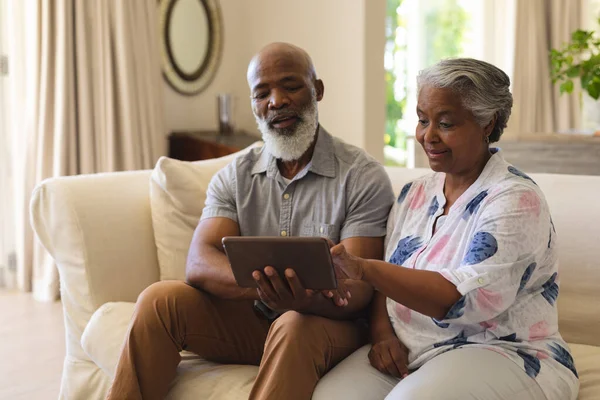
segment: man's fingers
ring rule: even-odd
[[[257,289],[257,290],[260,300],[266,305],[270,308],[273,309],[275,308],[275,304],[268,298],[260,288]]]
[[[293,295],[289,288],[284,282],[277,272],[273,267],[267,266],[264,270],[266,275],[269,280],[271,285],[276,293],[278,298],[283,299],[290,299]]]
[[[289,268],[285,270],[285,275],[293,296],[297,299],[298,298],[304,297],[308,294],[305,289],[302,285],[298,277],[293,269]]]
[[[257,270],[258,271],[254,271],[252,275],[259,289],[267,299],[271,302],[277,302],[278,298],[277,294],[271,285],[270,281],[266,277],[264,274]]]

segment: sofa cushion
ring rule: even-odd
[[[171,386],[167,399],[247,399],[259,367],[243,365],[222,365],[206,361],[189,352],[182,352],[182,361],[178,368],[176,377]],[[105,304],[96,311],[87,326],[82,337],[82,347],[92,361],[96,363],[109,378],[113,378],[121,349],[134,309],[134,303],[117,302]]]
[[[194,162],[186,162],[164,157],[160,158],[151,175],[150,188],[151,213],[158,256],[161,280],[185,280],[185,266],[190,243],[204,206],[208,186],[213,175],[239,155],[260,144],[256,143],[241,151],[224,157]]]
[[[169,392],[168,399],[243,399],[247,398],[258,370],[256,366],[222,365],[202,360],[197,356],[187,352],[182,352],[182,361],[178,368],[176,377]],[[123,341],[127,332],[129,323],[134,310],[134,303],[119,302],[105,304],[96,311],[83,333],[82,346],[92,361],[96,363],[109,378],[113,378]],[[355,352],[324,377],[318,384],[313,399],[329,399],[333,393],[342,394],[348,399],[369,398],[365,393],[372,396],[378,393],[383,395],[395,385],[396,380],[380,373],[369,366],[367,355],[370,347],[367,345]],[[572,344],[571,348],[580,377],[581,385],[579,400],[600,400],[600,347]],[[368,377],[369,382],[373,382],[373,386],[365,388],[366,392],[346,383],[352,380],[352,375],[358,373]]]
[[[600,400],[600,347],[576,344],[569,344],[580,379],[580,390],[578,400]]]

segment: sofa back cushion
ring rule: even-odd
[[[557,233],[558,240],[560,289],[558,303],[560,332],[568,342],[600,346],[600,202],[600,176],[587,176],[540,174],[530,174],[543,190],[550,208]]]
[[[213,175],[239,155],[258,145],[257,143],[239,152],[220,158],[191,162],[180,161],[166,157],[161,157],[152,172],[150,186],[150,198],[152,219],[155,241],[157,248],[160,273],[160,280],[184,280],[187,255],[194,231],[199,221],[205,202],[207,189]]]
[[[567,342],[600,346],[600,202],[600,176],[586,176],[543,174],[530,174],[531,178],[538,184],[544,193],[551,212],[557,233],[559,260],[560,295],[558,300],[559,320],[559,330]],[[406,183],[432,171],[425,169],[405,169],[393,167],[387,168],[396,196]]]

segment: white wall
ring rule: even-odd
[[[170,88],[166,89],[167,128],[171,129],[202,129],[217,127],[215,95],[220,92],[232,92],[237,100],[235,115],[238,127],[256,133],[255,121],[250,108],[249,92],[245,79],[246,66],[253,55],[266,44],[276,41],[290,42],[305,49],[312,57],[319,76],[325,83],[325,97],[319,105],[320,121],[331,133],[354,145],[364,148],[379,160],[383,160],[383,137],[385,126],[385,86],[383,69],[385,2],[364,0],[255,0],[251,1],[235,0],[220,0],[222,10],[225,33],[224,55],[215,80],[207,90],[195,97],[185,98],[173,92]]]

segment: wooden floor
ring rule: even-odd
[[[65,351],[65,343],[62,310],[60,302],[52,303],[40,303],[33,300],[31,294],[8,292],[0,290],[0,400],[49,400],[58,398],[60,382]]]

